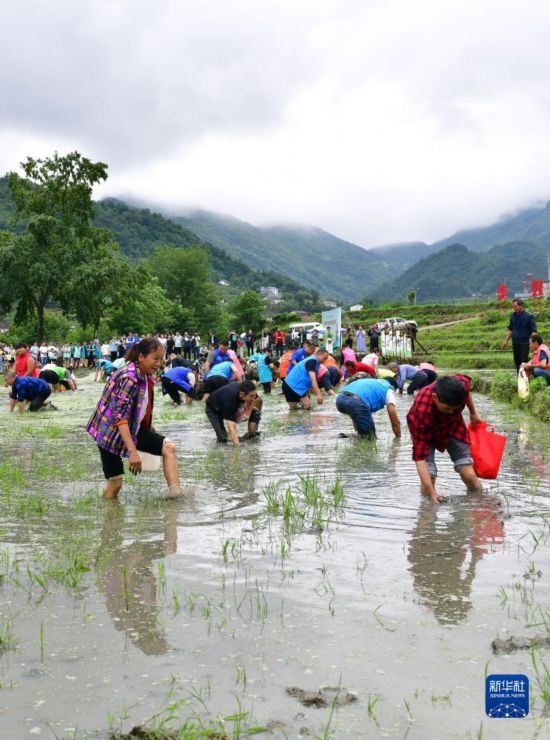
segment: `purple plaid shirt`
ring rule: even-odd
[[[118,432],[118,423],[123,420],[127,421],[135,445],[139,428],[139,413],[147,388],[147,378],[142,376],[134,363],[129,364],[113,374],[108,379],[96,408],[86,427],[87,431],[95,440],[98,446],[107,451],[120,456],[125,449],[123,441]]]

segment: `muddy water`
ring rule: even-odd
[[[191,487],[184,501],[163,501],[164,483],[160,472],[126,481],[119,503],[106,504],[98,497],[102,481],[98,456],[82,427],[98,394],[98,386],[85,381],[81,392],[56,396],[57,412],[9,417],[4,400],[0,408],[0,479],[2,483],[0,643],[0,723],[3,737],[101,737],[146,722],[153,727],[224,727],[229,737],[262,725],[271,736],[398,737],[502,738],[545,737],[550,731],[539,681],[550,662],[549,650],[535,653],[539,679],[529,651],[494,656],[490,644],[495,637],[547,635],[550,598],[550,438],[540,423],[479,397],[478,410],[510,436],[500,477],[480,496],[467,496],[446,457],[440,456],[440,489],[447,499],[439,508],[420,498],[407,432],[395,442],[385,412],[377,413],[378,440],[375,444],[337,437],[352,428],[330,400],[312,412],[288,412],[280,395],[265,399],[262,441],[238,449],[216,445],[201,406],[175,410],[159,397],[155,411],[155,426],[177,442],[182,477]],[[525,673],[531,680],[532,708],[527,719],[491,720],[484,715],[485,673]],[[340,687],[357,695],[357,701],[334,708],[304,707],[286,688]],[[401,396],[398,413],[403,421],[410,399]],[[281,504],[288,488],[286,517]]]

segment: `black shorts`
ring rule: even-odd
[[[204,392],[207,394],[211,394],[216,390],[226,385],[230,382],[225,376],[219,375],[211,376],[204,381]]]
[[[60,381],[59,382],[59,377],[55,371],[51,370],[42,370],[39,375],[39,378],[44,380],[51,385],[58,385]]]
[[[292,403],[296,403],[300,402],[302,397],[297,394],[287,383],[286,380],[283,380],[282,385],[282,390],[284,395],[287,402]]]
[[[148,429],[140,429],[137,436],[137,450],[149,453],[158,456],[162,456],[162,449],[165,437]],[[107,451],[98,446],[103,470],[105,478],[108,479],[123,475],[124,471],[122,457]]]

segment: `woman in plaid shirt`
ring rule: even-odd
[[[442,498],[435,489],[437,470],[435,463],[435,450],[443,451],[447,450],[454,464],[454,468],[459,474],[470,492],[482,493],[483,487],[474,470],[472,457],[470,453],[469,436],[462,414],[463,407],[468,406],[471,422],[474,429],[480,420],[473,403],[470,392],[471,379],[465,375],[442,376],[435,382],[418,391],[413,404],[407,416],[407,423],[411,434],[413,446],[413,456],[420,479],[422,493],[429,496],[435,503],[440,503]]]
[[[152,426],[153,394],[153,375],[161,368],[165,350],[161,341],[154,337],[145,337],[131,347],[126,354],[127,365],[111,375],[105,386],[97,407],[87,425],[87,430],[98,446],[104,474],[107,481],[103,494],[105,498],[116,498],[122,487],[124,469],[121,456],[128,455],[130,472],[135,475],[141,472],[142,466],[139,450],[162,457],[164,474],[168,484],[168,496],[173,497],[182,495],[174,443],[156,432]]]

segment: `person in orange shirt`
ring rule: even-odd
[[[38,367],[36,361],[29,351],[27,344],[22,342],[17,344],[15,348],[16,355],[15,362],[15,371],[18,377],[38,377],[39,373]]]

